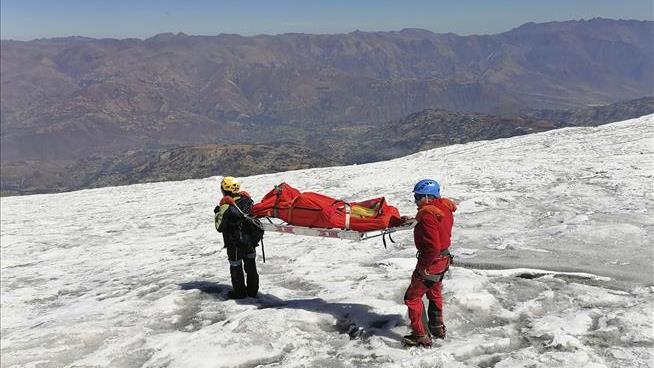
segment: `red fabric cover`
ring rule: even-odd
[[[263,197],[261,201],[252,207],[252,214],[259,217],[267,216],[279,218],[293,225],[320,228],[345,228],[346,213],[345,208],[346,202],[317,193],[309,192],[302,193],[285,183],[281,183]],[[383,229],[394,226],[402,222],[399,212],[396,208],[387,204],[384,197],[379,197],[360,202],[350,202],[350,206],[359,205],[372,208],[375,204],[379,204],[376,216],[370,218],[350,217],[350,229],[363,232]]]

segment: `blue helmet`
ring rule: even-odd
[[[440,197],[440,186],[438,182],[434,180],[430,179],[423,179],[418,182],[414,187],[413,191],[415,194],[426,195],[431,195],[435,197]]]

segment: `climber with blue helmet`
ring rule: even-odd
[[[414,229],[414,242],[417,249],[417,264],[412,276],[410,285],[405,293],[404,300],[407,306],[411,323],[412,333],[404,337],[404,343],[408,346],[431,346],[433,338],[444,339],[446,332],[443,316],[442,280],[449,267],[451,260],[449,249],[451,242],[451,234],[456,206],[452,200],[441,197],[440,186],[436,180],[426,179],[418,181],[413,190],[415,202],[419,209],[416,216],[417,224]],[[427,312],[427,327],[423,321],[424,306],[421,298],[426,294],[429,301]]]

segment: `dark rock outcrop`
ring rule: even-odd
[[[353,124],[315,125],[300,131],[291,124],[280,124],[275,132],[289,141],[266,144],[253,144],[205,145],[132,151],[109,157],[96,156],[74,161],[35,161],[11,163],[2,165],[1,187],[4,194],[24,194],[65,191],[85,188],[168,180],[179,180],[229,174],[242,176],[315,167],[368,162],[399,157],[423,150],[452,144],[494,139],[543,131],[560,127],[604,124],[654,113],[654,98],[650,97],[626,102],[577,110],[557,111],[537,111],[528,116],[494,116],[485,114],[452,112],[441,110],[427,110],[382,124]]]

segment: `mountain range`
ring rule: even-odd
[[[226,145],[238,144],[275,150],[286,144],[307,143],[296,149],[315,152],[304,164],[367,161],[377,158],[378,147],[368,147],[374,153],[350,152],[351,143],[363,132],[383,137],[389,126],[423,110],[449,111],[453,114],[476,113],[546,120],[545,125],[566,118],[550,111],[565,109],[569,111],[654,95],[654,22],[599,19],[527,24],[500,34],[463,36],[412,29],[390,32],[359,32],[330,35],[288,34],[245,37],[237,35],[193,36],[182,34],[161,34],[148,39],[96,39],[77,37],[0,42],[0,69],[2,77],[0,93],[0,139],[3,191],[25,188],[25,181],[40,182],[38,191],[98,185],[91,172],[106,172],[119,162],[133,162],[134,168],[157,157],[170,157],[169,150],[193,150],[194,154],[221,162],[203,163],[202,168],[239,166],[225,156]],[[461,135],[430,138],[435,141],[467,141],[471,139]],[[76,177],[84,177],[71,186],[64,184]],[[389,151],[406,152],[406,148],[388,147]],[[128,182],[139,180],[138,172]],[[291,168],[281,165],[268,170]]]

